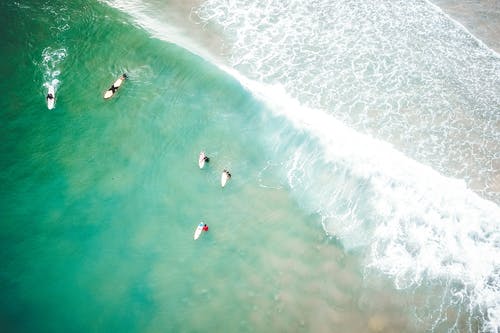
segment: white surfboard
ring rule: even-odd
[[[200,222],[197,227],[194,233],[194,237],[193,235],[194,240],[197,240],[200,236],[203,230],[204,224],[203,222]]]
[[[207,157],[203,151],[201,152],[200,153],[198,163],[199,164],[199,168],[202,169],[204,166],[206,161],[206,157],[207,158],[207,162],[208,162],[208,158]]]
[[[128,75],[124,74],[116,80],[112,85],[104,94],[104,99],[108,99],[112,97],[120,87],[127,77],[127,76]]]
[[[47,105],[48,109],[50,110],[54,108],[55,106],[55,91],[54,87],[50,85],[49,87],[48,85],[48,92],[46,97]]]
[[[225,187],[226,184],[231,177],[231,174],[226,170],[225,169],[222,173],[221,178],[221,186],[224,187]]]

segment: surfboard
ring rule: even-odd
[[[108,99],[112,97],[120,87],[127,77],[127,76],[125,73],[115,81],[109,89],[105,91],[104,95],[104,99]]]
[[[221,178],[221,186],[224,187],[225,187],[226,184],[231,177],[231,174],[226,170],[225,169],[222,173]]]
[[[202,169],[204,166],[206,161],[205,160],[206,156],[204,152],[202,152],[204,151],[200,152],[198,163],[199,164],[199,168]]]
[[[48,92],[46,97],[47,105],[48,109],[50,110],[54,108],[55,104],[55,91],[54,87],[50,85],[48,88]]]
[[[204,224],[203,222],[200,222],[195,230],[193,238],[195,239],[193,240],[197,240],[200,236],[203,230]]]

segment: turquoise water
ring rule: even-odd
[[[5,332],[416,332],[473,332],[494,330],[498,303],[498,205],[473,193],[460,179],[449,179],[425,165],[406,157],[388,144],[359,133],[323,112],[287,95],[289,90],[262,82],[229,61],[221,63],[213,59],[227,57],[213,52],[218,39],[204,30],[183,31],[198,26],[178,26],[177,35],[165,34],[184,13],[186,4],[146,2],[103,3],[90,1],[29,1],[0,4],[6,21],[1,49],[1,88],[8,96],[1,101],[0,255],[3,263],[0,272],[0,325]],[[122,72],[130,76],[114,97],[106,102],[101,96]],[[44,102],[48,84],[56,86],[56,108],[48,111]],[[196,242],[191,238],[200,220],[211,228]],[[200,171],[196,159],[203,149],[212,160]],[[220,187],[220,173],[228,168],[233,176],[225,188]]]

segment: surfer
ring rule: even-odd
[[[48,90],[46,97],[47,106],[49,110],[53,109],[54,108],[55,100],[55,92],[54,87],[50,86],[49,85]]]
[[[198,163],[201,170],[204,167],[205,163],[208,163],[210,159],[208,158],[210,157],[206,156],[204,151],[200,152]]]
[[[104,97],[106,99],[112,97],[121,85],[123,81],[128,78],[127,74],[123,73],[121,77],[116,80],[109,89],[105,92]]]
[[[109,90],[111,90],[113,94],[114,94],[116,90],[120,87],[121,83],[120,81],[120,84],[117,86],[115,86],[114,82],[113,84]],[[127,77],[127,76],[124,72],[120,78],[122,81],[126,79]]]
[[[224,169],[221,176],[221,186],[224,187],[231,177],[231,175],[227,169]]]
[[[207,224],[204,224],[203,228],[201,229],[206,232],[208,231],[208,227]]]

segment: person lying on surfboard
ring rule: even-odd
[[[46,98],[48,99],[46,100],[54,99],[54,97],[52,93],[49,93]]]
[[[229,170],[228,172],[225,168],[223,172],[227,175],[228,179],[231,178],[231,174],[229,172]]]
[[[113,94],[114,94],[117,89],[121,86],[121,82],[120,81],[120,85],[116,86],[115,86],[114,82],[113,84],[110,88],[109,90],[111,90]],[[120,79],[123,81],[127,78],[127,75],[124,73],[121,77]]]
[[[124,81],[128,78],[127,74],[124,73],[120,78],[115,81],[112,85],[105,93],[104,98],[106,99],[112,97]]]
[[[201,170],[204,167],[205,163],[208,163],[210,159],[209,158],[205,153],[204,151],[201,151],[199,156],[198,163],[198,164]]]

